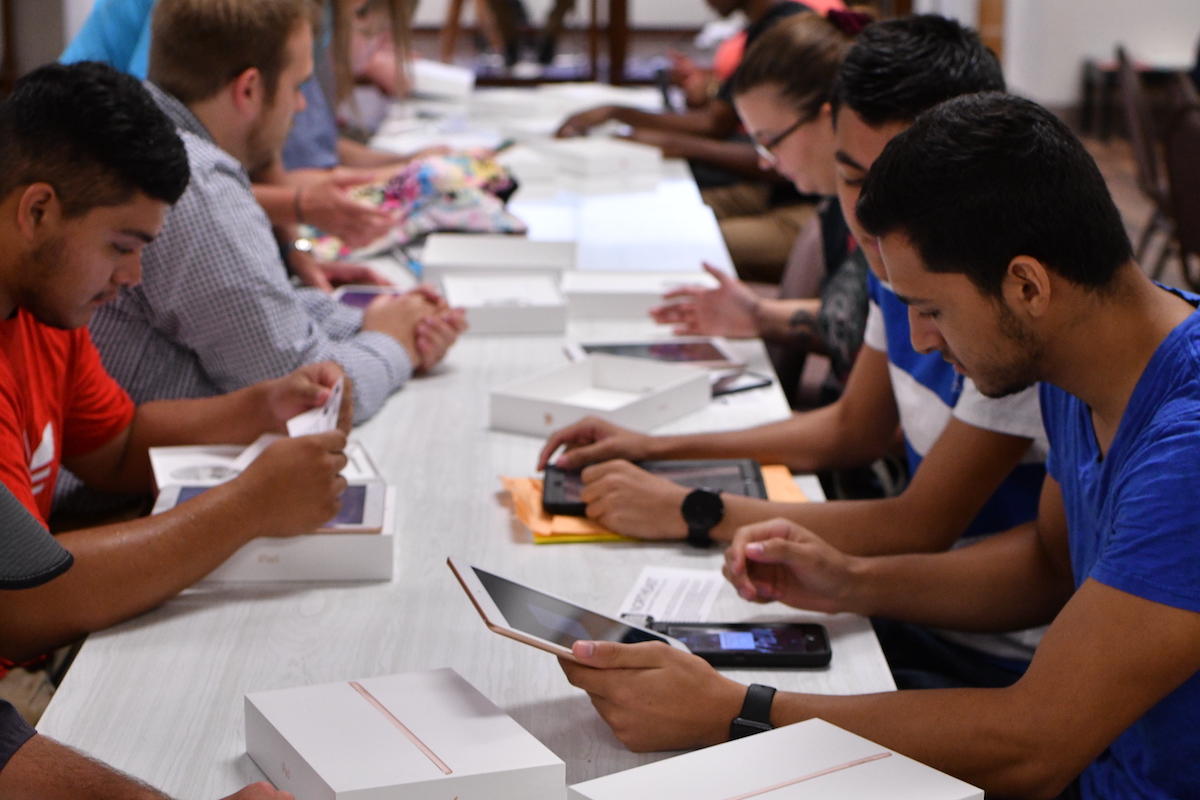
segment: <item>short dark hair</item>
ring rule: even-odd
[[[864,229],[877,237],[900,231],[910,239],[929,271],[966,274],[983,293],[997,296],[1011,259],[1022,255],[1035,258],[1073,283],[1098,290],[1108,286],[1117,270],[1134,257],[1121,217],[1095,161],[1063,121],[1034,102],[999,93],[983,93],[955,98],[918,117],[914,125],[892,139],[869,170],[856,210]]]
[[[920,113],[952,97],[982,91],[1005,91],[1005,82],[999,61],[983,43],[978,34],[954,21],[935,15],[917,15],[875,23],[866,27],[844,57],[835,83],[832,102],[835,113],[843,105],[849,107],[869,125],[877,127],[890,122],[914,120]]]
[[[81,216],[96,207],[122,205],[138,192],[173,205],[186,189],[190,174],[186,150],[174,126],[138,80],[97,62],[82,62],[70,65],[48,64],[18,80],[11,95],[0,106],[0,199],[8,196],[14,189],[43,181],[54,187],[66,217]]]

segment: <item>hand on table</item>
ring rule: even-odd
[[[328,361],[303,366],[281,378],[263,382],[266,393],[266,407],[273,423],[269,429],[282,433],[287,431],[286,422],[298,414],[323,405],[339,378],[344,377],[344,371],[336,362]],[[339,415],[338,428],[347,433],[351,430],[353,414],[353,388],[350,379],[346,378]]]
[[[565,446],[564,453],[552,462],[559,468],[571,470],[579,469],[588,464],[622,458],[632,461],[644,460],[650,456],[649,447],[652,437],[630,431],[596,417],[589,417],[553,433],[540,453],[537,470],[544,470],[559,447]]]
[[[263,781],[247,786],[222,800],[295,800],[294,796],[287,792],[275,789],[270,783]]]
[[[555,133],[555,137],[562,138],[583,136],[592,128],[602,124],[614,118],[617,108],[613,106],[602,106],[597,108],[577,113],[566,120]]]
[[[704,269],[720,283],[715,289],[693,286],[678,287],[664,295],[665,300],[672,301],[651,309],[650,315],[658,324],[673,324],[675,335],[711,335],[735,338],[754,338],[760,335],[757,318],[758,296],[744,283],[705,262]]]
[[[442,360],[459,335],[467,329],[465,310],[460,308],[454,309],[447,308],[421,320],[416,329],[416,345],[420,361],[417,371],[423,373],[429,371]]]
[[[776,519],[739,528],[725,554],[724,575],[744,600],[762,603],[779,601],[796,608],[832,613],[857,610],[852,598],[856,575],[855,568],[863,560],[844,554],[807,529],[785,519]]]
[[[310,533],[334,518],[341,508],[340,495],[348,483],[339,473],[348,464],[344,453],[347,437],[340,429],[322,434],[280,439],[271,444],[236,478],[228,484],[242,493],[247,509],[252,509],[255,517],[268,527],[261,535],[281,537]]]
[[[681,514],[681,504],[691,490],[660,476],[655,475],[624,460],[613,460],[590,466],[583,470],[581,475],[584,485],[579,496],[586,504],[586,516],[612,532],[649,540],[682,539],[687,536],[687,526]]]
[[[330,178],[301,187],[299,204],[301,220],[339,238],[350,248],[363,247],[381,238],[390,231],[395,221],[392,214],[359,202],[348,195],[347,188],[373,181],[367,175],[349,174],[334,174]]]
[[[629,644],[577,641],[571,651],[579,663],[560,658],[560,664],[570,683],[588,693],[594,707],[620,741],[632,751],[639,752],[696,748],[727,741],[731,722],[738,715],[745,697],[746,687],[722,676],[702,659],[659,642]]]

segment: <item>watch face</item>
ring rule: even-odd
[[[681,508],[682,514],[689,527],[706,529],[710,529],[718,524],[722,520],[724,513],[724,506],[719,494],[705,489],[696,489],[685,498]]]

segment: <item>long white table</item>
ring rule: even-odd
[[[486,430],[488,389],[565,361],[560,336],[465,336],[433,375],[414,380],[356,433],[398,493],[396,579],[384,584],[203,584],[135,620],[89,637],[38,728],[183,800],[213,800],[264,777],[245,753],[243,696],[246,692],[451,666],[564,759],[571,784],[661,758],[664,754],[633,755],[616,741],[582,692],[568,685],[553,656],[488,632],[444,562],[451,554],[604,612],[614,613],[644,565],[717,569],[721,554],[693,550],[681,543],[535,544],[504,505],[499,476],[534,474],[539,439]],[[737,680],[769,683],[783,689],[839,695],[894,690],[887,664],[867,620],[851,615],[825,616],[745,603],[726,585],[711,615],[716,620],[776,618],[821,620],[831,631],[834,658],[829,669],[813,671],[729,671]],[[779,385],[714,400],[707,408],[662,428],[659,433],[728,430],[785,418],[789,411]],[[524,211],[541,208],[538,231],[551,239],[563,219],[576,226],[574,235],[604,246],[605,232],[580,208],[621,209],[621,201],[546,198],[528,201]],[[568,335],[582,339],[664,335],[648,321],[571,323]],[[662,231],[665,252],[689,242],[719,262],[725,247],[700,224]],[[687,185],[660,186],[657,199],[642,198],[644,216],[690,198]],[[735,343],[755,371],[772,370],[760,341]],[[676,167],[669,167],[664,182],[681,181]]]
[[[352,584],[203,585],[135,620],[90,637],[43,718],[40,730],[182,798],[217,798],[263,776],[244,751],[242,697],[245,692],[447,666],[454,668],[564,759],[572,783],[664,757],[632,754],[617,742],[581,692],[568,685],[552,656],[488,632],[443,562],[452,554],[605,612],[614,612],[644,564],[716,569],[720,554],[694,551],[681,544],[533,544],[502,503],[498,475],[533,475],[539,439],[485,430],[488,388],[564,360],[558,336],[463,338],[435,375],[413,381],[356,433],[399,491],[397,577],[390,583]],[[726,585],[712,618],[730,620],[767,616],[822,620],[830,629],[835,654],[829,670],[732,673],[737,679],[820,693],[864,693],[895,688],[868,622],[850,615],[827,617],[744,603]],[[676,431],[731,428],[784,416],[788,411],[778,386],[726,398],[668,427]],[[633,333],[638,323],[594,323],[572,330],[581,336]],[[769,369],[760,342],[738,343],[756,370]]]

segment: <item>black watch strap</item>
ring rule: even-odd
[[[770,722],[770,712],[776,688],[758,684],[750,684],[742,708],[737,718],[732,721],[730,728],[730,740],[736,739],[774,729]]]

